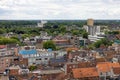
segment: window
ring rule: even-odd
[[[101,73],[100,71],[100,75],[103,75],[102,71]]]
[[[47,57],[49,54],[46,54]]]
[[[3,59],[0,60],[3,61]]]
[[[40,57],[39,60],[42,60]]]
[[[48,58],[45,58],[45,60],[48,60]]]
[[[2,56],[6,55],[4,54],[6,53],[1,53]]]
[[[6,62],[8,62],[8,59],[6,59]]]
[[[109,75],[109,72],[106,72],[106,75]]]
[[[35,59],[38,60],[40,59]]]

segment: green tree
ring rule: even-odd
[[[88,33],[87,32],[83,32],[82,34],[83,38],[89,39],[88,38]]]
[[[90,50],[94,49],[94,45],[93,44],[89,44],[91,45],[88,45],[88,49],[92,49]]]
[[[11,39],[15,39],[15,40],[19,41],[19,38],[15,36],[11,37]]]
[[[120,33],[119,31],[105,31],[105,34],[111,34],[115,35]]]
[[[55,46],[54,42],[49,40],[49,41],[44,42],[43,44],[43,48],[47,49],[52,48],[50,49],[56,50],[56,46]]]
[[[20,43],[15,39],[7,38],[1,37],[0,38],[0,44],[9,44]]]
[[[102,43],[102,41],[100,40],[96,42],[95,41],[94,46],[97,48],[99,48]]]
[[[59,30],[62,31],[66,32],[64,31],[66,31],[66,27],[64,26],[60,26]]]
[[[4,29],[0,29],[0,34],[6,33],[5,32],[5,30]]]
[[[26,39],[24,38],[29,37],[31,36],[28,34],[22,34],[22,39]]]
[[[79,30],[72,30],[72,34],[75,35],[79,35]]]
[[[94,43],[94,46],[97,48],[99,48],[102,44],[106,46],[112,45],[112,41],[107,40],[109,39],[104,38],[100,40],[98,40],[98,41]]]
[[[29,68],[30,71],[32,71],[38,68],[36,67],[38,66],[33,65],[32,64]]]

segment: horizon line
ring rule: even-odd
[[[14,20],[12,21],[16,20],[17,22],[19,20],[21,21],[24,20],[22,21],[26,20],[24,21],[31,20],[42,20],[40,21],[44,20],[42,21],[47,20],[52,20],[50,21],[55,20],[85,20],[92,19],[90,18],[86,18],[88,19],[0,19],[0,21],[4,20],[2,21],[7,21],[12,20],[10,21]],[[120,20],[120,19],[96,19],[92,18],[94,20]]]

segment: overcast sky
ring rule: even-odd
[[[40,19],[38,20],[47,19],[86,19],[90,18],[97,19],[120,19],[120,0],[0,0],[0,19],[10,20],[11,19],[18,19],[16,20],[23,19],[21,20],[27,19],[25,20],[34,19]]]

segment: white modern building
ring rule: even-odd
[[[86,25],[82,27],[90,34],[88,35],[93,35],[101,33],[100,32],[100,26],[90,26]]]
[[[90,41],[95,42],[98,40],[102,39],[103,37],[104,39],[104,36],[96,35],[88,35],[88,39],[90,39]]]

